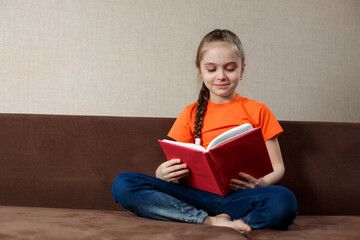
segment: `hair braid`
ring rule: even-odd
[[[195,118],[195,123],[194,138],[200,138],[201,136],[201,131],[203,123],[203,120],[206,110],[210,94],[209,90],[208,89],[205,85],[204,82],[200,91],[198,100],[197,105],[196,113]]]

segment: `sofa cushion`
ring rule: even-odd
[[[266,229],[256,230],[244,235],[230,228],[182,223],[160,221],[147,219],[136,216],[130,212],[120,211],[86,210],[26,207],[20,207],[0,206],[0,239],[45,239],[49,240],[56,239],[70,239],[74,240],[81,239],[127,239],[131,240],[156,239],[160,240],[183,239],[193,240],[206,239],[224,239],[228,240],[255,239],[269,240],[276,239],[318,239],[337,240],[339,239],[356,240],[360,238],[360,229],[355,226],[360,226],[360,216],[299,216],[294,225],[290,226],[288,231],[264,230]]]
[[[130,212],[120,211],[90,210],[85,210],[27,207],[20,207],[0,206],[0,239],[43,239],[50,240],[57,239],[61,240],[66,239],[76,240],[83,239],[89,240],[90,239],[98,240],[105,239],[119,239],[140,240],[147,239],[156,240],[187,239],[191,240],[208,239],[224,239],[228,240],[243,239],[247,239],[241,233],[229,228],[220,228],[203,225],[169,222],[147,219],[136,216]]]

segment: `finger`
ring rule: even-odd
[[[233,179],[232,178],[231,183],[238,185],[244,185],[248,184],[248,181],[246,181],[238,179]]]
[[[247,180],[248,183],[252,185],[250,186],[253,188],[255,188],[259,181],[259,180],[248,174],[244,173],[239,173],[239,176],[244,179]]]
[[[241,187],[241,189],[255,188],[254,187],[254,185],[246,181],[241,180],[237,179],[232,179],[231,182],[231,184],[235,185],[233,186],[237,186]]]
[[[232,184],[230,184],[230,188],[233,190],[243,190],[247,188],[240,185]]]
[[[175,158],[173,162],[172,160],[172,162],[168,164],[164,164],[161,171],[163,175],[165,175],[171,172],[177,171],[177,170],[186,168],[187,166],[186,164],[182,164],[179,162],[176,163],[176,162]]]
[[[262,178],[260,178],[258,179],[248,174],[244,173],[239,173],[239,176],[247,180],[252,186],[254,188],[258,187],[261,183],[262,182]]]
[[[181,163],[181,160],[179,159],[172,159],[170,160],[169,160],[165,162],[164,163],[164,167],[169,167],[173,165],[175,165]]]
[[[258,181],[258,180],[254,178],[255,179],[249,179],[249,183],[255,187],[257,185]]]
[[[168,175],[168,174],[183,170],[187,169],[187,165],[185,164],[177,164],[179,165],[174,165],[166,168],[162,170],[163,175]]]
[[[177,178],[181,177],[182,175],[187,174],[189,173],[189,169],[182,169],[184,170],[179,170],[174,172],[170,172],[170,173],[166,175],[168,179]]]
[[[254,179],[251,175],[241,172],[240,171],[239,175],[242,179],[243,178],[248,181]]]
[[[186,174],[183,174],[179,176],[172,178],[169,179],[168,182],[174,182],[179,180],[189,175],[189,173],[184,173]]]
[[[179,179],[184,175],[189,173],[189,169],[185,168],[185,169],[174,171],[168,172],[164,171],[163,176],[164,180],[169,181],[173,180],[174,179]]]

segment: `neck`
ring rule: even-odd
[[[210,93],[210,97],[209,101],[216,104],[221,104],[226,103],[233,100],[236,96],[236,92],[233,93],[227,96],[217,96]]]

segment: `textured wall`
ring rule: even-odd
[[[61,0],[0,0],[0,112],[85,115],[144,116],[176,117],[186,104],[195,101],[199,85],[194,65],[196,48],[203,35],[215,28],[228,28],[237,33],[243,42],[247,61],[246,72],[238,90],[244,96],[266,102],[279,120],[339,121],[360,122],[360,40],[360,1],[356,0],[288,0],[213,0]]]

